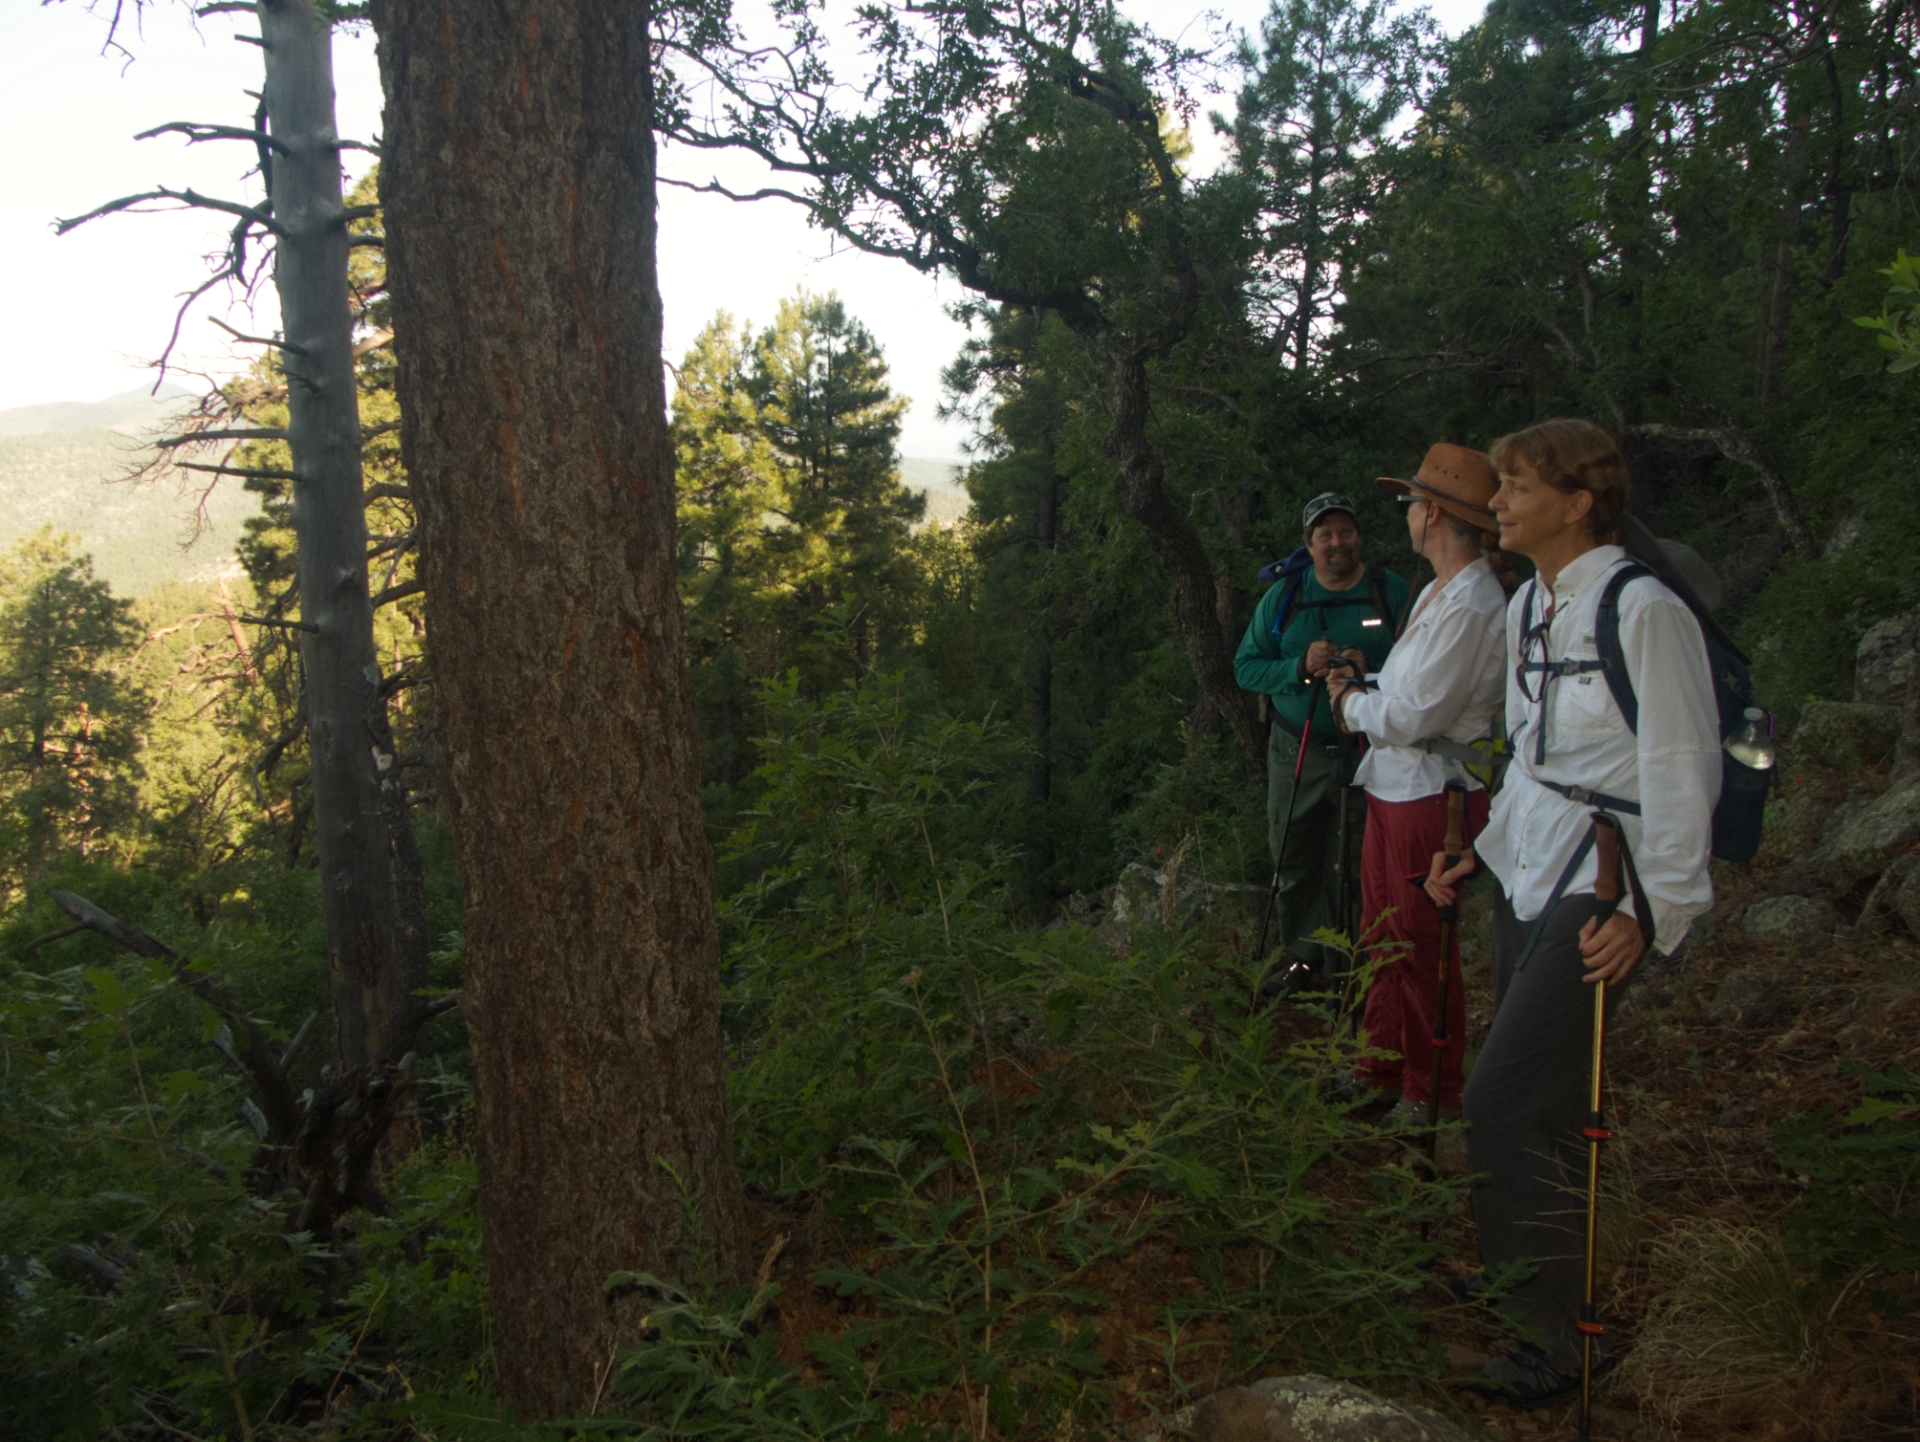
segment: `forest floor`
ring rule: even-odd
[[[1911,1335],[1920,1304],[1911,1273],[1821,1280],[1790,1259],[1781,1241],[1784,1220],[1807,1185],[1783,1159],[1776,1135],[1783,1124],[1828,1106],[1845,1118],[1863,1096],[1849,1065],[1920,1070],[1920,946],[1900,932],[1862,939],[1845,923],[1832,938],[1795,945],[1745,941],[1736,920],[1791,859],[1783,846],[1768,860],[1719,871],[1717,905],[1675,958],[1650,958],[1622,1000],[1608,1043],[1608,1120],[1615,1134],[1603,1157],[1601,1313],[1622,1345],[1622,1365],[1597,1393],[1594,1442],[1717,1442],[1732,1438],[1856,1442],[1920,1439],[1920,1338]],[[1114,1401],[1115,1439],[1177,1435],[1164,1422],[1181,1407],[1251,1377],[1229,1372],[1230,1321],[1190,1315],[1201,1279],[1170,1227],[1084,1278],[1085,1289],[1102,1297],[1098,1345]],[[1427,1339],[1446,1359],[1445,1389],[1466,1426],[1490,1438],[1543,1439],[1576,1435],[1576,1407],[1521,1411],[1488,1403],[1466,1387],[1478,1367],[1511,1346],[1488,1310],[1461,1305],[1435,1285],[1415,1298]],[[802,1364],[808,1335],[845,1330],[856,1310],[812,1277],[843,1245],[797,1217],[767,1210],[759,1242],[784,1290],[778,1305],[782,1360]],[[1470,1061],[1491,1023],[1484,896],[1466,934]],[[1331,1199],[1364,1205],[1368,1169],[1388,1165],[1407,1143],[1386,1136],[1348,1150],[1353,1166],[1327,1169],[1316,1183]],[[1465,1272],[1478,1263],[1471,1209],[1464,1196],[1441,1227],[1442,1272]],[[1806,777],[1794,806],[1807,815],[1845,796],[1846,777]],[[1281,1028],[1280,1045],[1319,1024],[1304,1010]],[[1862,898],[1839,898],[1843,924]],[[1280,1362],[1255,1374],[1303,1370]]]

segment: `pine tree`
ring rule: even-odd
[[[838,296],[801,296],[785,302],[757,342],[743,384],[777,467],[777,491],[771,511],[776,520],[765,546],[790,600],[791,624],[804,639],[831,608],[843,608],[850,623],[854,669],[864,671],[903,622],[915,582],[906,560],[907,540],[925,502],[899,483],[896,445],[907,402],[891,393],[881,350],[863,324],[849,316]]]
[[[141,725],[149,705],[144,692],[117,671],[140,637],[129,605],[93,576],[90,558],[74,553],[74,539],[47,528],[19,542],[0,561],[0,827],[5,830],[6,884],[15,889],[67,853],[90,854],[134,819]]]

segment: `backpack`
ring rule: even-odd
[[[1687,585],[1664,565],[1656,566],[1630,552],[1630,563],[1610,576],[1599,603],[1595,642],[1608,688],[1630,731],[1637,734],[1638,702],[1620,639],[1619,599],[1626,586],[1643,576],[1655,576],[1675,592],[1695,615],[1705,642],[1719,718],[1719,734],[1723,743],[1745,724],[1745,711],[1755,703],[1749,663]],[[1752,769],[1736,759],[1722,747],[1723,785],[1712,818],[1712,855],[1733,863],[1751,860],[1759,848],[1765,804],[1772,785],[1773,771]]]
[[[1271,632],[1277,644],[1282,639],[1304,584],[1304,576],[1312,563],[1310,551],[1304,545],[1287,556],[1260,569],[1256,578],[1266,582],[1283,581],[1287,583],[1275,613]],[[1387,626],[1390,639],[1397,640],[1400,629],[1388,599],[1384,572],[1368,564],[1366,570],[1369,595],[1368,599],[1343,597],[1322,601],[1303,603],[1302,608],[1320,610],[1370,604]]]

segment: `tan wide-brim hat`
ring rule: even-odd
[[[1422,496],[1458,518],[1497,536],[1499,523],[1489,504],[1498,487],[1498,478],[1489,457],[1481,451],[1442,442],[1431,447],[1412,480],[1390,477],[1378,477],[1379,486]]]

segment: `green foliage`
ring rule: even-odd
[[[385,1176],[390,1213],[360,1218],[343,1251],[288,1229],[297,1198],[257,1195],[255,1137],[243,1119],[244,1090],[215,1045],[220,1025],[159,963],[130,960],[91,934],[48,941],[17,962],[28,941],[55,931],[64,917],[47,904],[16,910],[0,940],[0,1220],[0,1264],[12,1304],[0,1333],[0,1372],[35,1385],[0,1389],[0,1432],[33,1437],[137,1436],[171,1427],[199,1436],[298,1437],[328,1416],[337,1435],[355,1435],[364,1406],[417,1389],[450,1392],[491,1383],[472,1162],[444,1140],[432,1140]],[[161,937],[260,1015],[322,1020],[328,991],[311,872],[266,872],[203,924],[184,912],[169,877],[92,865],[53,877]],[[282,1048],[303,1032],[292,1070],[296,1085],[316,1084],[326,1049],[309,1026],[275,1029]],[[426,1077],[444,1077],[457,1052],[425,1059]]]
[[[1887,297],[1881,315],[1857,317],[1854,323],[1877,332],[1876,339],[1881,348],[1892,353],[1886,369],[1891,373],[1904,373],[1920,365],[1920,257],[1909,256],[1902,248],[1892,266],[1880,272],[1890,278]]]
[[[1418,1229],[1449,1202],[1407,1160],[1373,1174],[1369,1203],[1335,1205],[1315,1184],[1353,1130],[1325,1086],[1353,1049],[1325,1034],[1283,1044],[1272,1012],[1248,1008],[1259,968],[1203,958],[1189,938],[1155,933],[1134,955],[1117,957],[1077,927],[1036,932],[1009,926],[1007,892],[1015,862],[966,813],[992,798],[989,776],[1010,745],[1003,728],[962,722],[913,705],[900,678],[870,678],[811,704],[791,677],[765,689],[773,724],[760,770],[762,800],[728,841],[722,864],[762,869],[726,902],[728,1029],[740,1061],[731,1074],[739,1152],[751,1184],[797,1204],[803,1197],[864,1242],[814,1277],[855,1305],[850,1330],[808,1338],[805,1387],[759,1323],[774,1288],[724,1299],[649,1280],[659,1338],[628,1356],[627,1386],[656,1405],[661,1436],[868,1434],[897,1417],[982,1416],[1006,1437],[1037,1437],[1104,1408],[1106,1366],[1094,1341],[1118,1267],[1174,1240],[1191,1251],[1197,1275],[1192,1303],[1166,1319],[1175,1337],[1187,1317],[1234,1316],[1233,1369],[1282,1351],[1326,1367],[1413,1382],[1427,1374],[1406,1301],[1431,1250]]]
[[[907,401],[892,394],[878,344],[837,298],[801,295],[782,303],[773,323],[755,339],[723,312],[700,335],[678,371],[674,424],[678,477],[681,587],[705,733],[708,777],[730,785],[745,776],[752,734],[748,719],[751,683],[796,666],[815,695],[845,675],[895,661],[912,634],[921,580],[910,529],[923,513],[923,499],[900,483],[895,446]],[[843,632],[844,651],[823,633]]]
[[[1883,1073],[1852,1063],[1848,1069],[1862,1083],[1863,1101],[1843,1118],[1828,1106],[1781,1129],[1778,1139],[1784,1161],[1811,1182],[1801,1205],[1789,1217],[1789,1236],[1803,1256],[1834,1278],[1852,1278],[1864,1268],[1893,1273],[1920,1273],[1920,1083],[1897,1066]]]
[[[45,870],[61,852],[96,852],[132,822],[141,728],[149,702],[144,693],[120,673],[137,637],[129,606],[93,577],[89,560],[74,553],[72,537],[56,536],[49,527],[0,556],[0,854],[6,857],[0,884],[15,889]]]

